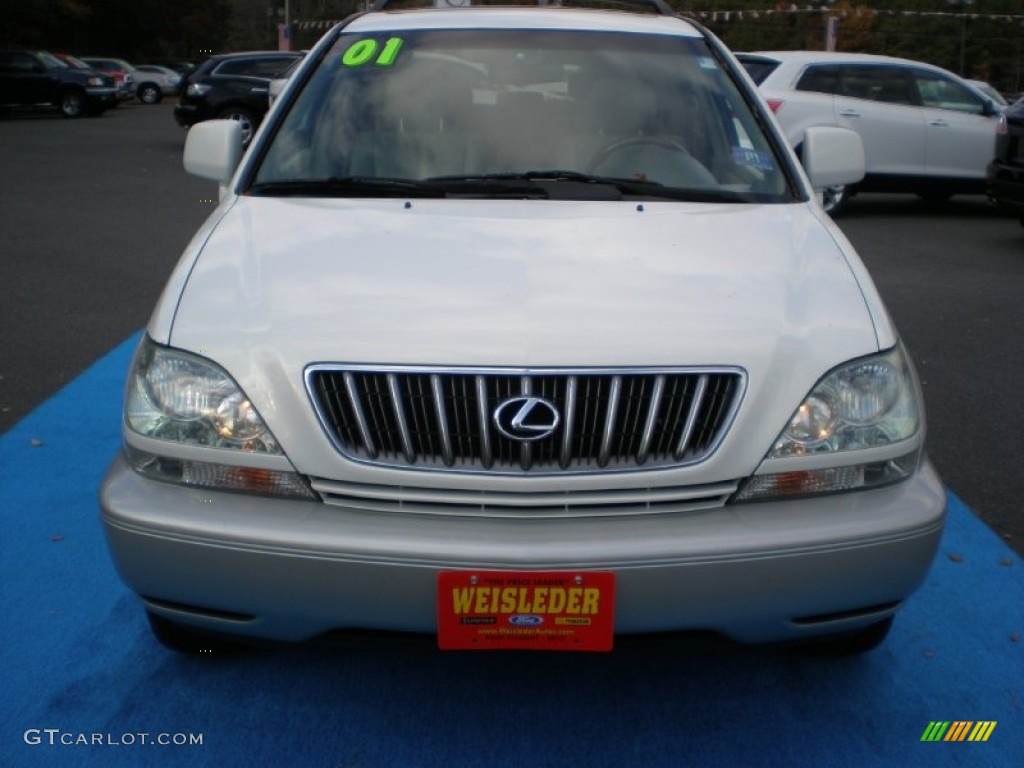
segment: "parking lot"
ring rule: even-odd
[[[96,119],[66,120],[45,113],[0,115],[0,224],[3,333],[0,337],[0,514],[7,532],[0,546],[0,579],[7,622],[0,765],[166,765],[469,766],[886,765],[1018,765],[1024,742],[1021,563],[1005,545],[1024,551],[1019,499],[1024,493],[1019,457],[1024,414],[1016,395],[1024,312],[1024,227],[993,212],[982,198],[959,197],[937,212],[909,196],[857,196],[840,222],[872,272],[922,374],[929,417],[929,450],[951,492],[950,525],[929,580],[902,612],[885,647],[860,659],[831,660],[714,647],[624,644],[613,655],[470,654],[368,644],[347,650],[294,649],[212,658],[174,656],[152,641],[139,606],[113,573],[96,520],[95,486],[117,446],[120,383],[132,346],[181,250],[215,202],[215,186],[187,176],[180,167],[185,134],[165,105],[125,105]],[[920,740],[931,720],[999,721],[989,742],[981,744],[928,744]],[[103,735],[108,744],[47,744],[47,728],[76,738]],[[171,739],[147,748],[140,734]]]
[[[174,123],[171,101],[155,106],[128,104],[94,119],[71,121],[49,113],[14,113],[0,118],[0,158],[6,182],[0,193],[0,226],[6,242],[0,285],[5,309],[0,388],[0,429],[7,429],[100,356],[144,325],[164,281],[195,229],[214,206],[216,186],[185,174],[180,165],[185,132]],[[1024,552],[1024,517],[1019,512],[1024,486],[1018,455],[1024,416],[1014,387],[1021,370],[1019,341],[1024,331],[1024,230],[1015,220],[997,215],[982,197],[961,196],[935,211],[911,195],[856,196],[840,223],[873,274],[919,368],[924,384],[930,431],[929,450],[946,483],[1019,552]]]

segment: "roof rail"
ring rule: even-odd
[[[652,9],[661,15],[677,15],[675,11],[663,0],[578,0],[582,3],[590,3],[598,5],[604,5],[628,7],[642,7]],[[577,0],[537,0],[537,6],[573,6]],[[392,0],[376,0],[369,7],[369,11],[378,11],[385,10],[392,4]],[[472,6],[474,0],[451,0],[451,5],[455,7]],[[407,5],[403,0],[398,0],[395,5]]]

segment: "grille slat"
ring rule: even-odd
[[[683,512],[720,508],[737,488],[736,481],[704,485],[676,487],[643,487],[612,490],[553,492],[487,492],[448,488],[395,487],[336,481],[322,478],[312,478],[313,488],[322,495],[326,504],[377,511],[446,515],[524,518],[620,516]]]
[[[563,417],[563,430],[562,445],[559,462],[560,468],[564,470],[569,468],[573,457],[572,453],[573,441],[575,436],[574,432],[576,408],[576,397],[578,380],[577,376],[568,376],[566,383],[565,410]]]
[[[517,371],[497,369],[482,370],[398,368],[381,370],[360,366],[315,365],[307,371],[307,386],[323,426],[339,451],[353,459],[397,467],[512,474],[545,474],[569,472],[620,471],[687,465],[705,460],[721,443],[737,409],[745,386],[745,376],[739,369]],[[494,429],[494,412],[504,400],[524,396],[543,398],[559,412],[560,422],[551,435],[533,442],[519,442]]]
[[[446,410],[445,399],[441,377],[437,374],[432,374],[430,379],[436,417],[438,422],[438,428],[441,445],[441,453],[445,466],[450,467],[454,464],[454,457]]]
[[[417,456],[413,446],[412,439],[405,413],[402,393],[399,380],[396,374],[390,372],[387,376],[388,386],[395,418],[397,423],[401,444],[406,461],[410,464],[415,463]]]
[[[682,433],[673,455],[676,461],[681,460],[690,444],[707,388],[708,378],[705,374],[697,379],[696,388]]]
[[[637,454],[637,463],[642,466],[647,459],[653,439],[665,384],[665,375],[658,375],[655,379],[653,388],[648,407],[646,419]]]
[[[530,442],[523,442],[520,446],[520,465],[523,471],[528,471],[532,465],[532,448],[533,444]],[[527,376],[520,377],[520,393],[524,396],[528,396],[532,394],[532,380]]]
[[[349,373],[345,373],[343,379],[350,403],[353,409],[359,432],[367,454],[372,458],[376,458],[378,452],[374,441],[363,409],[362,400],[355,382],[355,377]]]
[[[598,465],[602,468],[606,467],[611,457],[612,443],[622,383],[622,377],[617,375],[612,377],[610,391],[608,397],[607,406],[598,458]]]
[[[493,466],[494,460],[491,444],[491,430],[488,403],[486,377],[477,375],[475,379],[477,403],[477,411],[480,434],[481,450],[481,460],[485,469],[489,469]]]

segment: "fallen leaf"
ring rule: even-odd
[[[963,562],[964,559],[963,556],[955,553],[952,553],[947,556],[953,562],[958,563]]]
[[[1020,638],[1020,634],[1018,633],[1012,633],[1010,636],[1010,640],[1015,643],[1019,642]]]
[[[999,564],[1001,566],[1008,567],[1012,567],[1014,564],[1013,560],[1009,557],[1004,557],[1000,559]]]
[[[930,650],[927,650],[923,652],[923,656],[926,658],[931,658],[935,656],[934,652]]]
[[[30,445],[33,447],[39,447],[43,445],[43,441],[37,438],[32,438],[30,441]]]
[[[51,541],[54,542],[60,542],[64,540],[64,536],[62,535],[55,535],[51,537]]]

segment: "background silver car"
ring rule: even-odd
[[[158,103],[165,96],[175,96],[179,94],[184,80],[184,76],[166,66],[143,64],[135,66],[136,94],[141,103],[151,104]]]

